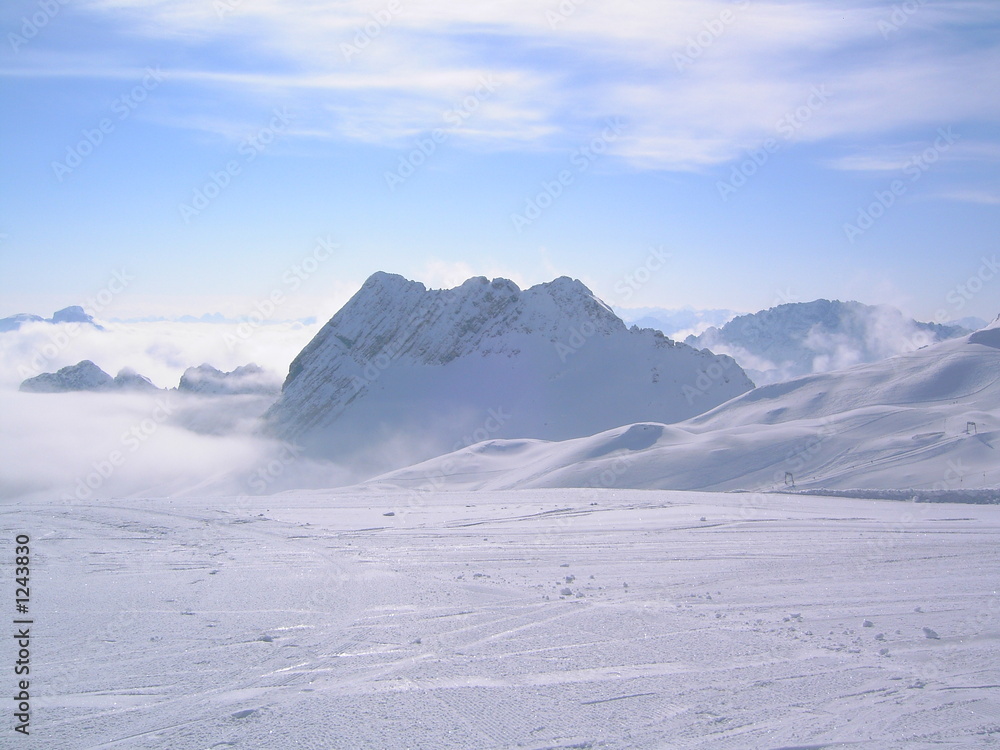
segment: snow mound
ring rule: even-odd
[[[969,342],[1000,349],[1000,316],[998,316],[990,325],[969,335]]]

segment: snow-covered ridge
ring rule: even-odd
[[[434,290],[398,275],[380,272],[372,275],[342,310],[335,315],[292,363],[285,383],[286,387],[298,377],[306,363],[342,352],[359,361],[370,361],[383,354],[431,365],[440,365],[476,350],[483,354],[511,353],[511,340],[507,333],[561,333],[565,320],[589,321],[601,334],[625,328],[624,323],[580,282],[564,277],[522,292],[514,282],[504,279],[471,278],[455,289]]]
[[[995,319],[986,327],[973,333],[969,338],[970,342],[992,347],[995,348],[1000,348],[1000,315]]]
[[[806,303],[789,303],[751,314],[736,317],[720,328],[713,327],[698,336],[690,336],[685,340],[689,345],[731,355],[743,366],[757,385],[784,381],[807,374],[836,370],[864,363],[874,362],[928,345],[968,334],[970,330],[958,326],[919,322],[907,318],[898,310],[887,305],[871,306],[851,301],[845,302],[820,299]]]
[[[181,377],[177,389],[179,391],[210,395],[276,394],[279,389],[279,383],[272,373],[253,363],[234,368],[231,372],[224,372],[208,364],[188,368]]]
[[[499,489],[534,487],[624,487],[640,489],[767,490],[792,488],[837,489],[912,489],[938,492],[1000,487],[1000,464],[995,457],[1000,446],[1000,323],[977,332],[875,363],[757,388],[698,416],[672,425],[644,423],[627,425],[582,438],[563,441],[487,441],[381,477],[375,484],[410,488]]]
[[[652,330],[630,329],[581,282],[564,277],[523,290],[510,280],[476,277],[453,289],[434,290],[394,274],[375,273],[291,363],[279,402],[266,415],[271,433],[302,442],[314,452],[340,458],[363,449],[371,459],[373,447],[409,434],[415,451],[383,458],[398,465],[477,441],[477,436],[564,439],[639,420],[675,421],[693,416],[753,387],[734,360],[693,349]]]
[[[46,393],[81,391],[140,391],[157,390],[156,386],[143,376],[128,368],[124,368],[113,378],[90,360],[84,360],[74,365],[64,367],[53,373],[45,373],[21,382],[20,390],[25,392]]]
[[[114,378],[90,360],[85,360],[63,368],[54,373],[44,373],[21,382],[20,390],[25,392],[46,393],[85,391],[140,391],[161,390],[147,378],[128,367],[122,368]],[[188,368],[183,374],[177,387],[177,391],[207,395],[277,394],[279,388],[279,382],[275,375],[252,362],[228,372],[223,372],[207,364]]]
[[[72,323],[89,325],[98,330],[104,330],[81,306],[73,305],[55,312],[52,317],[48,319],[32,314],[22,313],[0,319],[0,333],[18,330],[23,325],[30,323],[44,323],[55,324]]]

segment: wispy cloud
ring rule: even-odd
[[[103,323],[105,330],[101,331],[90,327],[34,323],[23,325],[19,330],[0,334],[0,389],[15,389],[27,376],[48,372],[89,359],[114,376],[122,368],[129,367],[148,377],[160,388],[176,387],[183,370],[205,362],[226,371],[252,361],[283,377],[291,360],[311,338],[322,322],[306,326],[297,322],[269,324],[253,328],[232,324],[162,322],[140,323]],[[248,329],[252,335],[242,335]]]
[[[888,16],[884,4],[872,2],[834,8],[818,2],[727,2],[716,0],[556,3],[516,0],[502,4],[357,0],[333,4],[315,1],[229,0],[221,4],[192,0],[92,0],[82,6],[117,33],[170,44],[174,56],[166,65],[174,85],[243,101],[295,98],[298,111],[294,136],[338,138],[391,145],[438,126],[443,112],[470,93],[481,75],[495,76],[504,86],[459,138],[502,148],[564,148],[608,115],[627,118],[632,127],[611,149],[635,168],[697,169],[729,160],[772,135],[780,118],[800,106],[813,85],[826,85],[833,93],[828,107],[795,137],[807,141],[867,137],[966,119],[990,122],[1000,119],[1000,43],[974,31],[1000,20],[1000,7],[980,2],[925,4],[889,36],[878,25]],[[91,65],[68,66],[35,54],[5,74],[126,76],[140,63],[128,60],[117,70],[92,49]],[[190,126],[233,132],[221,121],[197,117],[192,106]],[[185,120],[182,107],[171,124]]]
[[[1000,206],[1000,191],[992,190],[988,190],[967,189],[965,190],[954,190],[940,193],[936,195],[938,199],[992,206]]]
[[[831,168],[846,171],[871,172],[888,172],[902,170],[921,156],[924,151],[933,147],[933,143],[940,133],[928,127],[925,139],[888,144],[879,144],[857,152],[827,160],[826,164]],[[1000,143],[996,144],[981,140],[971,141],[963,138],[960,129],[950,133],[959,139],[939,155],[940,161],[962,163],[973,162],[977,164],[1000,161]]]

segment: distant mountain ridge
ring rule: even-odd
[[[113,377],[89,360],[84,360],[76,364],[64,367],[53,373],[44,373],[23,381],[18,389],[24,392],[43,393],[52,393],[86,391],[141,391],[164,390],[157,387],[147,378],[126,367]],[[183,373],[176,391],[206,395],[276,395],[280,389],[280,380],[271,372],[266,370],[251,362],[228,372],[223,372],[207,364],[189,368]]]
[[[582,435],[637,419],[680,420],[701,412],[753,387],[734,360],[698,351],[652,330],[630,329],[581,282],[564,277],[523,290],[507,279],[472,278],[454,289],[434,290],[394,274],[374,273],[292,362],[279,399],[265,417],[269,433],[304,444],[315,455],[354,462],[365,471],[388,464],[403,465],[488,436],[561,438]]]
[[[934,343],[969,334],[970,330],[961,327],[919,322],[907,318],[898,310],[889,306],[871,306],[851,301],[845,302],[821,299],[806,303],[789,303],[751,314],[738,316],[720,328],[712,327],[697,336],[690,336],[684,341],[692,346],[730,355],[740,363],[757,385],[779,382],[817,372],[825,372],[880,360]]]
[[[197,393],[209,395],[277,394],[280,390],[280,379],[254,363],[250,363],[226,373],[208,364],[188,368],[181,377],[177,391]]]
[[[0,333],[18,330],[23,324],[39,322],[54,324],[69,323],[76,323],[89,325],[98,330],[104,330],[81,306],[76,305],[67,307],[55,312],[52,317],[47,319],[33,314],[22,313],[0,319]]]
[[[74,365],[64,367],[53,373],[44,373],[32,378],[27,379],[21,383],[20,390],[24,392],[47,393],[82,391],[147,391],[159,389],[146,378],[125,367],[113,378],[90,360],[84,360]]]

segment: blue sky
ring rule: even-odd
[[[434,286],[451,286],[472,275],[505,276],[525,286],[565,274],[581,279],[613,306],[753,309],[823,297],[895,304],[920,319],[1000,313],[1000,281],[990,262],[1000,250],[1000,3],[990,1],[875,3],[562,0],[493,3],[397,0],[326,2],[259,0],[15,0],[0,9],[0,281],[1,315],[50,310],[96,298],[124,268],[129,281],[100,312],[105,317],[247,312],[277,290],[282,297],[280,317],[332,314],[376,269],[396,272]],[[288,281],[304,261],[312,270]]]

